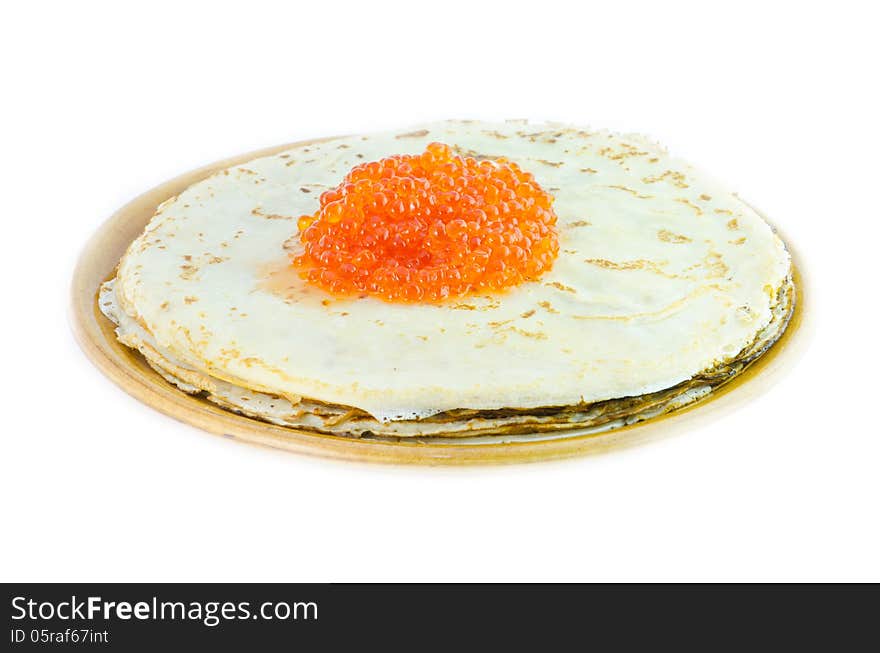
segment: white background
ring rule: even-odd
[[[4,13],[0,36],[3,217],[2,420],[0,575],[1,580],[282,580],[289,581],[418,580],[867,580],[880,581],[879,442],[876,414],[880,176],[877,21],[866,3],[591,3],[511,2],[208,3],[18,3]],[[813,339],[801,362],[764,395],[716,423],[637,448],[559,463],[475,469],[402,468],[333,462],[239,444],[186,427],[136,402],[102,376],[78,350],[67,323],[68,284],[78,250],[108,214],[137,194],[177,174],[228,155],[302,138],[406,125],[446,117],[553,119],[651,134],[729,183],[775,219],[800,252],[808,270]]]

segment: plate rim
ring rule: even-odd
[[[98,310],[97,297],[100,284],[113,275],[123,250],[141,232],[159,204],[219,170],[257,158],[341,137],[336,136],[291,142],[228,157],[181,174],[154,187],[123,205],[101,224],[84,245],[75,264],[70,287],[69,322],[81,350],[102,373],[131,396],[162,413],[201,430],[249,443],[327,458],[386,463],[436,465],[462,465],[534,462],[603,453],[670,436],[730,413],[776,383],[789,370],[804,351],[812,333],[803,287],[808,284],[800,258],[790,240],[758,210],[754,209],[778,232],[791,256],[796,302],[787,329],[773,346],[736,377],[702,399],[660,416],[608,431],[524,442],[505,442],[478,444],[441,444],[410,441],[391,442],[322,434],[273,424],[234,413],[178,390],[148,366],[138,354],[116,341],[112,323]]]

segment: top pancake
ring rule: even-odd
[[[116,291],[123,310],[150,332],[158,344],[182,362],[232,383],[261,391],[358,407],[381,419],[406,419],[458,408],[490,409],[568,405],[643,394],[669,387],[737,355],[771,319],[771,305],[790,268],[789,258],[781,241],[755,212],[723,187],[643,138],[548,125],[446,122],[385,134],[334,139],[236,166],[204,180],[163,205],[120,263]],[[473,156],[505,156],[519,164],[556,198],[560,253],[553,269],[539,280],[493,295],[470,296],[435,304],[392,304],[371,298],[336,298],[306,284],[289,268],[283,242],[296,233],[296,217],[315,212],[320,192],[337,184],[352,165],[394,154],[418,153],[431,141],[443,141]]]

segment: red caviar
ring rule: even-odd
[[[337,187],[322,193],[317,213],[300,217],[298,223],[303,251],[292,260],[304,278],[336,294],[368,294],[390,301],[409,302],[439,300],[477,290],[499,290],[537,277],[549,270],[558,253],[556,216],[552,209],[553,198],[536,183],[532,175],[506,159],[483,160],[455,155],[450,145],[431,142],[422,154],[393,156],[354,167]]]

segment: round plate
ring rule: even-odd
[[[81,348],[102,372],[135,398],[181,421],[219,435],[291,451],[345,459],[403,463],[438,464],[479,464],[546,460],[600,452],[631,445],[715,420],[769,386],[801,351],[807,335],[803,328],[804,302],[804,281],[796,254],[792,251],[796,300],[794,313],[784,334],[771,349],[730,382],[714,390],[707,397],[665,415],[616,429],[587,435],[571,435],[531,441],[480,444],[391,442],[319,434],[275,425],[229,412],[202,398],[187,395],[161,378],[138,353],[117,342],[113,324],[98,310],[97,295],[100,284],[114,275],[117,264],[130,242],[138,236],[162,202],[217,171],[259,157],[328,139],[317,139],[269,148],[226,159],[181,175],[141,195],[114,213],[88,241],[77,262],[72,283],[72,325]]]

